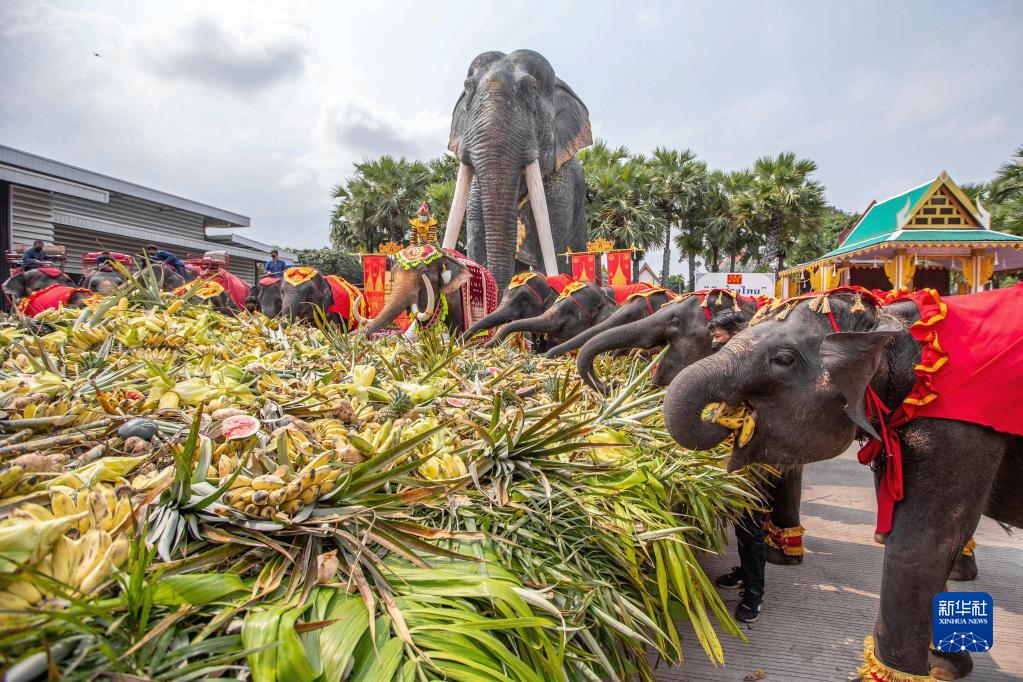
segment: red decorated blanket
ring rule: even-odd
[[[478,321],[495,310],[499,299],[499,291],[494,278],[490,271],[453,249],[445,249],[446,254],[468,270],[470,274],[468,281],[461,286],[463,305],[463,329],[468,329]]]
[[[327,275],[325,278],[331,288],[334,302],[325,312],[338,314],[352,330],[358,326],[358,320],[352,313],[353,306],[362,294],[359,289],[346,280],[336,275]],[[364,298],[361,302],[360,311],[364,317],[367,313]]]
[[[646,283],[635,283],[627,285],[616,285],[612,286],[616,305],[621,305],[631,297],[636,294],[642,293],[655,288],[651,285]]]
[[[242,279],[231,273],[224,270],[219,270],[204,278],[216,282],[221,285],[233,302],[241,308],[244,308],[244,303],[249,291],[249,287]]]
[[[54,284],[34,292],[19,301],[17,308],[24,316],[33,317],[46,310],[54,309],[67,304],[73,295],[77,293],[93,294],[92,290],[67,286],[59,284]]]

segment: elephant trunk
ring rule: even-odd
[[[381,329],[396,319],[398,315],[418,300],[418,292],[413,286],[400,290],[392,289],[391,295],[377,316],[370,320],[366,326],[359,329],[366,334],[371,334]]]
[[[624,324],[632,322],[630,318],[634,316],[634,312],[627,310],[616,310],[613,314],[597,324],[571,338],[567,341],[551,349],[545,354],[547,358],[553,358],[570,352],[582,347],[588,342],[599,334],[618,328]]]
[[[669,387],[665,397],[664,408],[665,423],[672,437],[684,447],[699,450],[705,450],[717,445],[729,435],[730,431],[718,423],[702,421],[702,411],[709,402],[723,401],[728,402],[721,394],[719,377],[728,374],[727,362],[729,356],[720,352],[689,366],[677,375]]]
[[[467,340],[471,339],[477,334],[481,333],[512,321],[514,317],[508,306],[501,306],[492,313],[479,320],[466,331],[462,340]]]
[[[497,158],[490,158],[478,164],[476,169],[481,188],[481,200],[485,229],[485,239],[487,266],[493,275],[499,291],[505,291],[513,276],[516,244],[517,199],[521,168],[500,153]]]
[[[666,338],[661,331],[661,327],[649,318],[645,318],[630,323],[605,329],[584,342],[577,358],[577,369],[582,379],[589,385],[602,393],[606,394],[607,388],[597,377],[594,367],[595,357],[608,351],[624,348],[650,348],[665,342]],[[560,346],[551,351],[559,350]],[[573,343],[575,338],[567,343]],[[614,319],[610,318],[605,323]]]
[[[509,335],[515,332],[549,334],[555,332],[559,327],[556,308],[552,308],[539,316],[514,321],[501,328],[494,337],[485,345],[489,347],[499,343]]]

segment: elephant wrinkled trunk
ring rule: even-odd
[[[664,414],[666,426],[674,439],[685,447],[697,450],[704,450],[714,447],[724,440],[731,432],[720,424],[701,420],[703,410],[709,403],[724,400],[718,388],[721,375],[727,375],[727,356],[721,352],[691,365],[677,375],[668,388],[664,403]]]
[[[392,295],[376,317],[372,318],[364,327],[360,327],[360,331],[368,335],[378,331],[395,320],[401,313],[417,301],[418,293],[414,288],[403,291],[392,290]]]
[[[521,168],[506,158],[498,158],[477,166],[477,174],[482,185],[481,200],[485,229],[485,247],[488,267],[493,275],[499,290],[504,291],[514,275],[514,264],[516,244],[517,198],[521,172]]]
[[[550,312],[557,309],[553,308],[539,316],[513,321],[500,329],[486,345],[488,348],[497,344],[514,332],[549,334],[557,331],[560,325],[555,313]]]
[[[568,353],[582,347],[592,339],[603,333],[619,327],[630,322],[628,311],[617,310],[607,318],[573,337],[567,341],[551,349],[544,356],[548,358],[554,358],[560,355]]]
[[[608,388],[599,379],[594,368],[594,362],[597,356],[608,351],[624,348],[650,348],[664,341],[663,335],[656,334],[655,325],[651,324],[649,317],[619,326],[612,326],[591,336],[582,345],[577,358],[577,370],[586,383],[600,392],[606,394]],[[552,350],[551,353],[575,341],[574,339]]]
[[[462,337],[462,341],[467,341],[473,338],[477,334],[484,332],[504,324],[512,320],[513,316],[509,308],[506,306],[500,307],[492,313],[479,320],[466,331]]]

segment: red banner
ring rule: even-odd
[[[383,307],[385,302],[387,285],[387,259],[385,255],[367,254],[362,256],[364,269],[364,292],[367,308],[367,315],[371,318],[375,317]]]
[[[626,286],[632,283],[632,254],[631,250],[623,250],[619,251],[611,251],[607,253],[607,276],[608,284],[612,286]]]
[[[593,253],[571,253],[570,257],[572,276],[576,281],[585,282],[597,282],[597,254]]]

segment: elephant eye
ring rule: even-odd
[[[776,352],[771,361],[775,364],[784,367],[790,366],[794,364],[797,358],[795,353],[790,349],[781,349]]]

